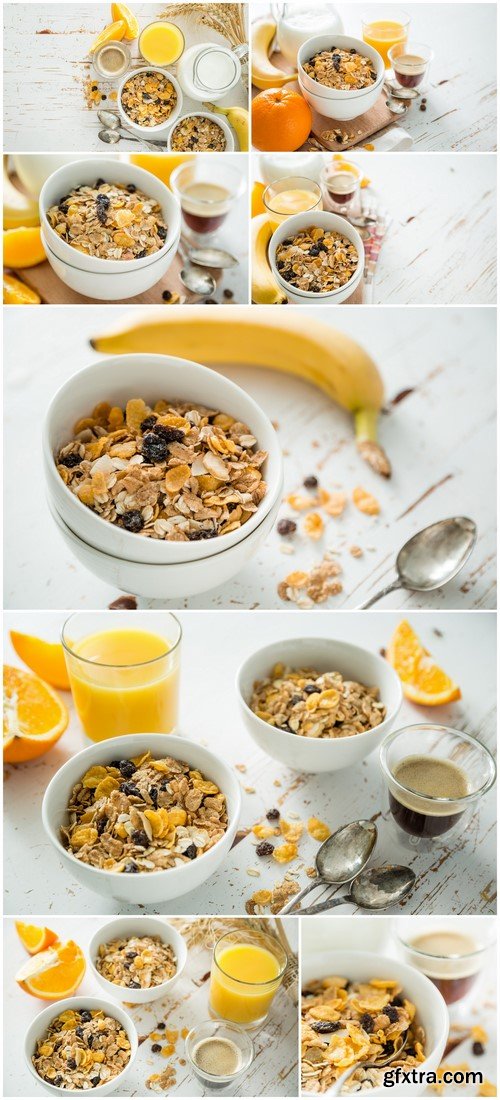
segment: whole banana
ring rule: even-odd
[[[377,421],[384,397],[382,380],[372,357],[349,336],[323,323],[304,318],[299,311],[277,311],[262,307],[222,307],[210,312],[205,306],[192,306],[187,310],[173,310],[156,318],[149,313],[131,321],[132,313],[114,329],[91,340],[91,345],[96,351],[112,354],[143,353],[168,354],[190,359],[215,367],[233,364],[243,364],[278,370],[301,377],[318,387],[331,399],[350,411],[353,416],[358,451],[373,470],[385,477],[391,474],[390,463],[377,439]]]
[[[253,25],[252,34],[252,84],[260,90],[265,90],[271,88],[278,88],[297,79],[297,72],[288,74],[277,68],[269,59],[269,54],[276,31],[276,23],[271,20],[260,20]]]
[[[3,156],[3,229],[13,229],[21,227],[34,227],[40,224],[38,205],[37,201],[32,198],[15,186],[10,178],[8,170],[8,156]]]
[[[277,304],[283,304],[286,300],[285,294],[281,291],[276,282],[269,264],[267,253],[269,241],[272,234],[272,227],[266,214],[254,216],[251,221],[252,288],[252,302],[262,305]]]
[[[249,113],[244,107],[237,107],[223,108],[215,104],[209,103],[204,103],[203,106],[207,109],[215,113],[221,114],[226,116],[237,137],[240,151],[244,152],[248,152],[249,148]]]

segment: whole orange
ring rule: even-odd
[[[258,150],[272,152],[296,151],[308,139],[312,125],[312,115],[309,105],[298,92],[284,87],[262,91],[252,101],[252,143]]]

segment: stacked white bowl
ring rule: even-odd
[[[168,132],[180,116],[183,102],[183,94],[179,83],[170,71],[153,65],[148,65],[138,69],[127,72],[120,84],[117,95],[117,102],[119,113],[126,126],[141,138],[152,138],[157,139]],[[133,121],[124,109],[122,102],[122,94],[125,86],[130,79],[142,73],[158,73],[170,81],[176,91],[176,102],[168,118],[155,126],[143,126]]]
[[[360,283],[363,276],[365,256],[363,242],[356,228],[349,223],[344,217],[327,211],[297,213],[285,219],[274,232],[269,243],[269,261],[276,281],[291,303],[301,305],[331,305],[340,304],[352,295]],[[283,279],[276,262],[276,252],[278,247],[284,240],[292,237],[301,230],[312,226],[318,227],[341,234],[352,242],[358,253],[358,262],[354,274],[344,286],[328,292],[314,292],[298,289]]]
[[[181,232],[181,210],[177,199],[161,180],[139,167],[117,159],[111,163],[109,157],[93,157],[74,161],[52,172],[40,191],[39,205],[42,239],[49,263],[60,279],[73,290],[90,298],[108,301],[122,300],[143,293],[161,280],[172,263],[177,251]],[[94,186],[98,178],[108,182],[134,186],[159,203],[167,227],[167,235],[161,250],[140,259],[126,260],[104,259],[87,255],[74,248],[59,236],[49,224],[46,213],[53,205],[57,205],[72,190],[82,186]]]
[[[223,132],[225,137],[225,152],[233,152],[235,147],[233,131],[226,120],[222,115],[216,114],[206,111],[190,111],[177,119],[178,125],[185,120],[193,117],[206,119],[217,124]],[[172,151],[172,143],[175,131],[175,127],[171,127],[168,136],[168,148]]]
[[[268,417],[245,391],[223,376],[197,363],[171,356],[132,354],[98,361],[73,375],[54,396],[46,414],[43,431],[43,457],[50,510],[68,546],[82,564],[101,579],[125,591],[149,598],[178,598],[206,591],[229,580],[250,560],[274,524],[281,500],[283,484],[283,463],[276,433]],[[102,401],[124,408],[128,400],[139,397],[152,405],[160,399],[188,401],[224,412],[247,424],[257,441],[258,448],[269,452],[261,471],[268,487],[266,495],[256,511],[241,528],[208,540],[177,542],[147,538],[104,520],[75,496],[63,482],[56,468],[55,457],[60,447],[72,439],[74,423]]]
[[[309,38],[299,49],[297,55],[298,81],[302,94],[311,107],[321,115],[339,121],[348,121],[358,117],[370,109],[378,100],[385,78],[385,66],[381,55],[372,47],[354,37],[343,35],[320,35]],[[361,55],[369,58],[376,73],[376,81],[367,88],[350,91],[335,89],[321,84],[306,73],[303,66],[315,54],[332,47],[336,47],[347,50],[354,49]]]

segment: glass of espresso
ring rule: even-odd
[[[495,918],[482,917],[473,918],[461,917],[449,917],[398,918],[394,923],[396,936],[405,961],[428,976],[437,987],[448,1005],[462,1001],[476,984],[488,961],[488,953],[493,951],[496,938],[495,929]]]
[[[423,91],[427,84],[430,65],[434,57],[433,49],[423,44],[411,41],[396,44],[389,50],[388,55],[391,62],[395,80],[402,88]]]
[[[203,244],[212,239],[222,226],[230,212],[235,201],[243,193],[245,186],[243,177],[237,169],[228,164],[214,161],[213,154],[209,154],[206,159],[199,159],[179,165],[171,175],[170,186],[180,203],[185,227],[190,240],[194,243]]]
[[[321,182],[323,194],[323,200],[325,209],[344,214],[357,198],[359,192],[362,175],[359,169],[354,165],[342,165],[335,163],[323,167],[321,174]]]
[[[389,813],[398,828],[399,836],[413,847],[431,846],[437,842],[448,843],[458,832],[463,830],[482,797],[494,784],[496,773],[495,762],[488,750],[474,737],[451,728],[430,723],[409,726],[393,732],[386,737],[380,749],[380,763],[385,782]]]

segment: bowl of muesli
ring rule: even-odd
[[[376,50],[359,39],[344,35],[320,35],[310,38],[300,46],[297,57],[298,77],[302,93],[311,106],[321,114],[343,121],[354,119],[374,106],[381,92],[385,76],[384,60]]]
[[[181,976],[187,961],[187,948],[183,937],[163,918],[141,916],[117,918],[101,926],[91,939],[88,950],[90,966],[95,978],[107,995],[129,1004],[145,1004],[169,995]]]
[[[131,1019],[121,1006],[103,998],[75,996],[50,1005],[37,1015],[26,1032],[24,1046],[26,1064],[37,1084],[53,1095],[66,1096],[81,1096],[82,1092],[98,1091],[100,1095],[107,1095],[120,1089],[131,1069],[138,1050],[137,1032]]]
[[[358,764],[378,748],[396,720],[402,701],[401,683],[396,673],[383,657],[367,649],[334,638],[286,638],[261,648],[246,659],[237,673],[236,688],[242,716],[248,731],[256,743],[270,756],[295,770],[310,773],[335,771]]]
[[[42,803],[42,819],[45,831],[71,878],[103,896],[135,904],[150,904],[171,900],[198,888],[221,866],[233,842],[239,819],[241,799],[240,786],[233,771],[222,759],[204,747],[174,735],[144,733],[114,738],[90,746],[67,761],[51,779]]]
[[[179,118],[175,126],[171,128],[168,137],[168,149],[173,152],[187,151],[210,152],[233,152],[235,146],[233,133],[229,125],[223,116],[207,112],[191,112]]]
[[[277,227],[269,241],[269,260],[275,279],[290,301],[295,304],[339,304],[352,296],[362,280],[364,267],[364,246],[358,231],[345,218],[327,211],[316,211],[312,214],[307,212],[290,216]]]
[[[303,1095],[329,1093],[344,1070],[362,1061],[381,1061],[405,1045],[400,1054],[385,1069],[360,1067],[346,1083],[341,1094],[366,1092],[372,1097],[390,1096],[407,1097],[422,1095],[427,1087],[426,1074],[435,1074],[442,1059],[449,1030],[449,1016],[444,1000],[437,988],[425,975],[397,959],[370,952],[343,949],[303,953],[301,964],[302,995],[301,1002],[301,1087]],[[415,1073],[415,1079],[405,1083],[403,1075]],[[384,1072],[391,1074],[384,1086]],[[400,1081],[395,1077],[398,1067]]]
[[[74,534],[98,550],[128,562],[162,565],[196,562],[231,550],[258,530],[280,501],[283,475],[282,456],[276,432],[267,416],[246,392],[220,374],[194,362],[171,356],[130,354],[98,361],[71,376],[54,396],[47,412],[43,430],[43,453],[48,492],[58,514]]]
[[[117,95],[117,104],[122,119],[131,130],[139,136],[158,135],[172,126],[181,113],[183,98],[181,87],[175,77],[169,71],[159,68],[148,66],[125,75],[119,87]]]
[[[39,199],[41,231],[49,262],[60,278],[73,289],[87,296],[108,300],[127,298],[146,290],[162,278],[175,257],[181,233],[181,214],[179,202],[164,183],[142,168],[121,161],[95,157],[75,161],[56,170],[44,184]]]

